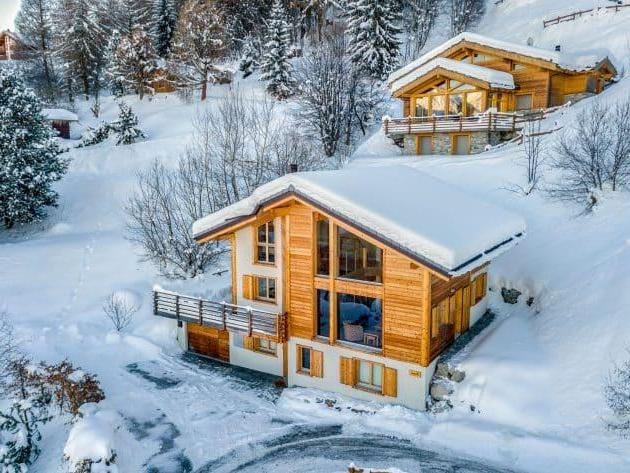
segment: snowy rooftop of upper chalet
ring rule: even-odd
[[[438,46],[407,65],[393,72],[388,79],[388,85],[391,87],[392,82],[397,80],[415,70],[450,48],[463,41],[481,45],[526,56],[533,58],[549,61],[559,66],[564,69],[574,71],[580,71],[590,69],[596,66],[600,58],[594,56],[586,57],[579,57],[557,51],[555,51],[499,40],[475,33],[463,32]]]
[[[457,73],[472,78],[480,80],[489,84],[491,88],[514,89],[514,82],[512,74],[505,72],[476,65],[446,58],[439,57],[431,60],[425,64],[413,70],[396,80],[389,83],[390,90],[395,91],[411,83],[434,70],[439,68]]]
[[[495,257],[515,244],[524,236],[526,225],[521,217],[407,166],[350,168],[336,171],[322,171],[288,174],[258,188],[251,196],[195,222],[192,230],[196,239],[221,230],[257,213],[259,208],[290,193],[298,197],[416,260],[444,274],[453,275],[461,274]]]
[[[45,118],[49,120],[70,121],[78,121],[78,116],[74,113],[64,109],[52,108],[54,109],[42,109],[42,113]]]

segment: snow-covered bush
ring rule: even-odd
[[[67,359],[57,364],[51,365],[41,362],[42,383],[51,390],[53,398],[61,412],[67,412],[73,415],[77,415],[81,406],[86,403],[96,403],[106,398],[95,375],[89,374],[74,366]]]
[[[68,463],[70,473],[114,473],[119,472],[115,464],[116,456],[114,445],[114,438],[115,430],[120,422],[120,416],[114,412],[105,410],[99,411],[94,404],[86,404],[81,408],[80,415],[70,432],[64,448],[64,458]]]
[[[0,411],[0,468],[3,473],[24,473],[38,456],[40,452],[37,442],[41,440],[39,425],[51,420],[44,405],[34,403],[28,400],[19,400],[12,403],[8,410]]]
[[[0,69],[0,219],[6,228],[10,228],[19,223],[28,223],[43,218],[45,214],[45,207],[56,205],[58,195],[52,188],[52,184],[62,178],[67,168],[67,163],[60,155],[62,151],[54,139],[54,134],[41,112],[42,104],[32,91],[28,89],[17,75],[5,69]]]
[[[615,367],[610,373],[606,384],[604,388],[604,393],[607,405],[614,417],[607,421],[608,428],[617,432],[624,437],[630,437],[630,360],[626,360],[620,365]]]
[[[121,101],[119,104],[119,115],[116,121],[113,122],[109,125],[111,130],[116,133],[117,139],[116,145],[126,145],[134,143],[140,139],[145,138],[145,134],[138,126],[139,120],[129,105]]]
[[[78,147],[85,147],[95,145],[100,143],[106,140],[110,135],[112,131],[112,128],[110,124],[104,122],[99,124],[96,128],[88,127],[88,130],[85,132],[82,140]]]
[[[125,291],[114,291],[105,300],[103,306],[103,310],[107,318],[111,321],[114,326],[115,330],[119,332],[125,329],[132,321],[135,314],[139,309],[140,305],[135,294]]]
[[[620,190],[630,185],[630,98],[609,107],[597,102],[583,110],[577,117],[572,125],[562,132],[555,145],[554,154],[550,164],[561,173],[561,178],[550,185],[548,191],[551,197],[564,201],[585,203],[588,211],[596,205],[602,192]]]
[[[0,395],[4,394],[7,389],[12,377],[12,368],[15,362],[20,356],[17,343],[14,332],[13,326],[10,321],[8,314],[4,311],[0,310]]]

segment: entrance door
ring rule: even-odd
[[[450,311],[449,302],[449,296],[432,308],[431,321],[431,335],[430,350],[432,359],[440,353],[449,345],[454,341],[455,335],[455,322],[453,318],[455,314]]]
[[[193,352],[206,356],[224,361],[229,361],[229,334],[227,331],[203,326],[197,324],[187,323],[188,339],[188,349]]]
[[[466,155],[470,154],[470,135],[454,135],[452,141],[452,154],[457,155]]]
[[[430,136],[423,136],[421,135],[417,137],[417,155],[428,155],[433,154],[432,137]]]

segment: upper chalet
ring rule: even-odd
[[[15,60],[21,59],[24,46],[23,44],[17,35],[9,30],[0,31],[0,61]]]
[[[482,151],[486,146],[510,138],[519,126],[516,114],[560,105],[599,93],[603,90],[605,83],[616,75],[616,70],[607,57],[577,57],[561,51],[559,45],[554,51],[502,41],[477,34],[463,32],[390,75],[387,84],[393,96],[402,100],[402,119],[385,121],[386,133],[404,138],[404,147],[409,153],[424,154],[468,154]]]
[[[201,245],[218,239],[231,242],[232,296],[231,302],[213,302],[162,291],[155,292],[155,314],[180,321],[179,339],[185,348],[241,366],[285,377],[289,385],[314,387],[369,400],[392,402],[423,410],[431,379],[440,353],[485,314],[487,302],[487,275],[491,261],[524,238],[525,224],[522,218],[439,180],[403,165],[288,174],[256,189],[250,197],[194,222],[193,235]]]

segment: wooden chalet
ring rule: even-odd
[[[18,60],[22,59],[24,47],[17,35],[9,30],[0,31],[0,61]]]
[[[45,109],[42,109],[42,114],[47,121],[49,122],[53,129],[57,131],[59,137],[66,139],[75,138],[77,133],[73,133],[74,129],[73,128],[78,121],[78,116],[74,113],[64,109],[54,109],[49,108]]]
[[[528,112],[576,101],[601,92],[605,84],[616,75],[616,70],[608,58],[579,59],[561,52],[559,46],[553,51],[498,40],[465,31],[390,75],[388,85],[392,95],[402,101],[402,118],[384,119],[384,132],[402,145],[408,154],[467,154],[482,152],[486,147],[511,138],[525,121],[519,117]]]
[[[338,392],[362,399],[396,403],[424,410],[429,385],[439,354],[486,312],[487,273],[492,259],[517,243],[524,235],[525,224],[521,218],[408,167],[391,167],[289,174],[257,189],[250,197],[196,222],[192,231],[199,244],[223,239],[231,245],[232,300],[219,302],[200,299],[158,289],[154,293],[154,314],[179,321],[178,339],[185,349],[241,366],[284,377],[290,386],[303,386]]]

